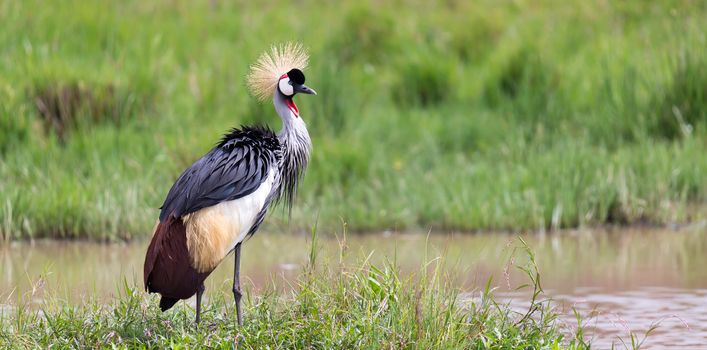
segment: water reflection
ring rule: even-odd
[[[525,235],[521,236],[535,252],[545,291],[567,309],[568,324],[572,324],[569,307],[574,306],[588,314],[595,310],[596,314],[587,326],[598,348],[606,347],[618,335],[627,335],[627,328],[640,333],[649,328],[651,323],[664,319],[656,332],[649,338],[648,348],[675,345],[679,348],[707,343],[707,242],[705,227],[678,231],[638,230],[593,231],[572,231],[549,235]],[[110,298],[123,278],[130,284],[142,285],[142,263],[147,242],[106,245],[102,244],[41,241],[33,243],[13,243],[0,247],[0,304],[12,304],[19,296],[39,303],[52,290],[53,296],[75,302],[87,297]],[[516,235],[494,234],[449,234],[431,235],[406,233],[400,234],[350,235],[346,238],[346,260],[357,261],[370,255],[375,264],[393,259],[402,271],[416,271],[424,261],[444,256],[445,266],[463,288],[471,292],[482,287],[492,275],[499,296],[521,309],[531,292],[513,292],[515,287],[528,281],[515,267],[527,262],[527,256],[516,250],[521,245]],[[243,251],[242,270],[245,285],[256,292],[273,284],[282,289],[291,288],[299,270],[309,256],[309,240],[307,236],[277,235],[261,232],[245,244]],[[233,257],[229,256],[207,281],[207,291],[217,289],[229,291]],[[318,240],[319,261],[338,263],[341,241],[323,238]]]

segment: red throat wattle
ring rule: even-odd
[[[299,117],[299,112],[297,107],[292,98],[289,98],[285,99],[286,103],[289,108],[293,113],[296,117]]]

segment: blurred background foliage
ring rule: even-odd
[[[585,225],[683,222],[704,218],[707,195],[707,102],[706,1],[654,1],[389,1],[191,1],[52,2],[30,1],[0,1],[0,237],[84,237],[102,239],[148,237],[165,194],[178,174],[210,148],[227,128],[248,123],[266,123],[279,130],[279,121],[271,106],[250,98],[244,84],[249,64],[272,44],[295,39],[310,48],[311,65],[306,71],[307,81],[320,95],[297,98],[315,144],[312,163],[291,217],[276,209],[268,225],[269,230],[289,231],[305,229],[317,221],[325,233],[345,222],[354,230],[412,229],[459,230],[550,229]]]

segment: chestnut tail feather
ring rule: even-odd
[[[160,304],[159,304],[161,311],[165,311],[169,309],[174,306],[175,303],[179,301],[179,299],[166,297],[162,297],[160,300]]]
[[[191,266],[186,237],[186,228],[181,219],[170,216],[158,225],[146,254],[144,269],[144,279],[145,287],[148,292],[161,294],[160,308],[164,311],[170,308],[180,299],[187,299],[194,295],[212,271],[198,272]]]

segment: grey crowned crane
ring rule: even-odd
[[[277,135],[268,128],[245,126],[240,129],[235,128],[223,136],[216,146],[182,173],[171,188],[161,208],[160,216],[147,251],[144,266],[144,283],[148,292],[161,294],[160,307],[162,311],[169,310],[179,299],[187,299],[196,294],[196,324],[200,319],[201,304],[205,279],[232,250],[235,254],[233,291],[239,325],[243,322],[240,301],[242,295],[239,277],[241,245],[245,239],[255,233],[265,217],[268,207],[282,201],[290,207],[309,160],[311,141],[306,127],[293,100],[297,93],[317,95],[315,91],[304,85],[305,77],[302,71],[307,66],[308,56],[301,44],[288,43],[280,46],[273,46],[270,52],[263,53],[251,68],[248,78],[248,86],[254,96],[261,100],[272,98],[276,111],[282,119],[283,128]]]

